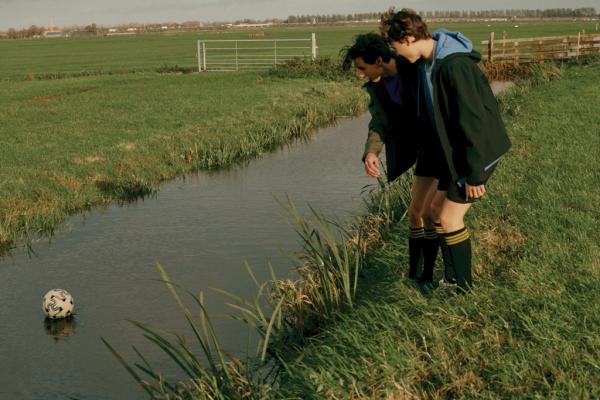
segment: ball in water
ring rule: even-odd
[[[73,297],[65,290],[61,289],[52,289],[45,294],[43,298],[43,310],[49,319],[56,319],[65,318],[73,315],[74,305]]]

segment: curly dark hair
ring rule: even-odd
[[[386,41],[384,37],[375,33],[358,34],[354,39],[354,45],[345,47],[341,50],[342,58],[343,59],[342,66],[343,70],[349,70],[352,66],[354,60],[360,57],[368,64],[375,64],[378,58],[381,57],[384,62],[389,62],[393,55],[388,43]]]
[[[386,34],[389,41],[401,41],[408,36],[413,36],[416,40],[427,39],[432,37],[428,30],[427,25],[419,15],[414,10],[405,8],[395,13],[391,18],[384,22],[387,27]]]

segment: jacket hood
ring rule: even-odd
[[[450,32],[443,28],[435,31],[432,35],[433,39],[437,42],[435,49],[435,54],[434,56],[435,60],[440,60],[445,58],[450,55],[458,53],[465,53],[470,54],[473,50],[473,46],[470,40],[460,32]]]

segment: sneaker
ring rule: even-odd
[[[451,288],[453,289],[457,287],[457,282],[454,280],[449,280],[441,279],[438,284],[438,287],[441,289],[446,289]]]

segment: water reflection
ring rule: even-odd
[[[76,326],[76,321],[75,317],[68,317],[70,318],[56,319],[44,318],[43,325],[47,335],[52,336],[55,342],[67,339],[75,334]]]

